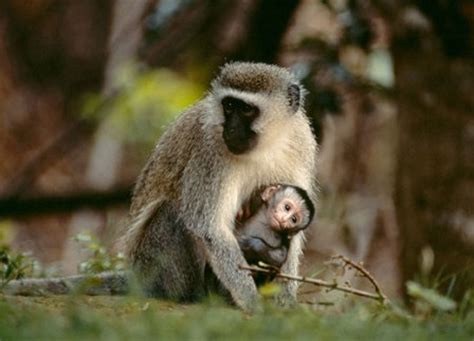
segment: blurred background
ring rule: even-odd
[[[23,1],[5,0],[0,2],[0,244],[30,254],[54,274],[75,274],[82,259],[88,256],[76,241],[87,240],[83,232],[89,232],[110,249],[126,219],[132,184],[167,123],[193,102],[204,96],[210,81],[225,61],[242,60],[275,63],[291,68],[308,90],[306,106],[320,149],[319,181],[321,190],[316,221],[309,231],[303,273],[315,274],[328,257],[338,252],[364,263],[391,297],[403,297],[407,280],[414,280],[460,299],[474,284],[474,5],[471,0],[448,1],[442,0],[137,0],[37,0]],[[358,281],[350,273],[341,275],[353,283]]]

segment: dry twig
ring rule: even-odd
[[[339,259],[347,265],[352,266],[371,282],[375,289],[376,293],[373,293],[358,289],[345,285],[342,286],[335,282],[331,282],[315,278],[309,278],[302,276],[295,276],[279,272],[275,269],[260,265],[258,266],[254,266],[240,265],[239,268],[243,270],[247,270],[255,273],[256,272],[270,274],[280,278],[313,284],[319,286],[327,288],[331,290],[336,290],[352,294],[358,296],[364,297],[376,300],[385,306],[390,302],[384,293],[381,290],[379,285],[370,273],[359,264],[357,264],[343,256],[336,256],[335,258]]]
[[[342,255],[338,255],[333,257],[333,259],[341,260],[344,264],[352,267],[358,271],[363,277],[367,278],[372,285],[373,285],[374,289],[379,297],[379,300],[384,304],[388,303],[389,301],[387,297],[382,291],[379,284],[378,283],[372,275],[359,263],[357,263]]]

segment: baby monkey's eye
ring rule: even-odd
[[[291,210],[289,209],[291,208],[289,204],[285,204],[285,210],[287,211]]]
[[[292,222],[295,223],[297,222],[297,217],[293,215],[291,218]]]

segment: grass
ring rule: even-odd
[[[303,307],[292,310],[283,310],[268,305],[263,312],[250,316],[215,300],[193,305],[182,305],[170,302],[133,297],[89,297],[85,296],[17,297],[0,296],[0,340],[21,340],[25,339],[46,340],[59,339],[76,340],[117,340],[162,338],[167,340],[182,339],[203,340],[207,339],[254,340],[319,340],[474,340],[474,311],[464,317],[454,314],[435,314],[429,318],[401,317],[387,311],[383,311],[370,304],[360,304],[343,313],[330,313]]]
[[[97,296],[93,297],[80,295],[39,297],[4,296],[0,292],[0,341],[13,340],[120,340],[152,339],[179,340],[185,339],[200,340],[214,339],[237,340],[430,340],[474,340],[474,296],[472,290],[468,290],[460,304],[437,292],[434,287],[427,288],[415,282],[409,282],[406,287],[413,303],[414,316],[397,309],[383,308],[374,301],[359,299],[357,304],[342,311],[333,307],[303,305],[293,310],[284,310],[268,304],[263,307],[265,311],[249,316],[215,298],[210,299],[202,303],[185,305],[167,301],[137,297]],[[32,275],[29,271],[34,268],[29,257],[13,254],[4,246],[0,251],[0,288],[10,280]],[[121,258],[113,259],[106,255],[99,244],[93,239],[82,237],[85,242],[92,255],[83,268],[88,272],[103,271],[105,264],[114,268],[121,265]],[[265,298],[272,294],[272,287],[263,286],[260,291]]]

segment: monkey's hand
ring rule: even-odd
[[[288,250],[285,246],[272,247],[265,243],[262,239],[254,237],[243,237],[239,239],[239,245],[242,250],[247,261],[252,264],[256,264],[260,261],[278,268],[280,268],[287,258]]]
[[[227,233],[220,231],[204,238],[208,252],[208,259],[215,274],[223,285],[230,293],[235,304],[247,312],[254,312],[260,309],[260,297],[255,282],[248,272],[238,267],[243,264],[248,265],[236,240],[232,233]]]
[[[238,212],[236,216],[236,221],[242,223],[246,222],[253,214],[254,213],[252,210],[250,201],[246,203],[245,202]]]
[[[242,222],[244,219],[244,210],[242,207],[238,212],[236,216],[236,219],[238,222]]]

